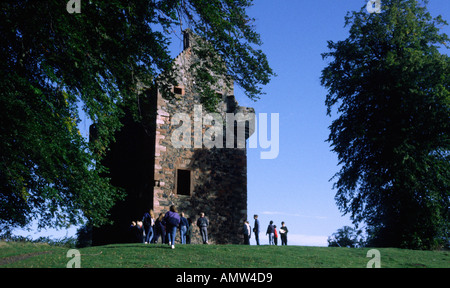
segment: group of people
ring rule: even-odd
[[[281,241],[281,245],[287,245],[287,236],[288,230],[286,226],[284,221],[281,222],[281,226],[278,233],[276,225],[273,225],[273,221],[270,221],[266,231],[266,235],[268,235],[269,239],[269,245],[278,245],[278,237],[280,234]],[[250,245],[251,231],[252,231],[249,222],[245,220],[243,232],[244,236],[244,244]],[[255,219],[253,231],[255,235],[256,244],[260,246],[259,238],[260,228],[260,224],[258,219],[258,215],[254,215],[254,221]]]
[[[190,244],[193,230],[191,218],[186,219],[183,212],[179,213],[173,204],[168,212],[159,214],[156,220],[152,209],[145,213],[141,221],[133,221],[130,227],[137,243],[158,243],[161,236],[161,243],[170,245],[173,250],[175,247],[175,241],[177,229],[180,231],[181,244]],[[278,245],[278,235],[281,239],[281,245],[287,245],[287,236],[288,230],[284,222],[281,222],[281,226],[277,232],[277,225],[274,225],[272,220],[265,231],[269,238],[269,245]],[[253,231],[255,236],[256,244],[260,246],[259,238],[260,228],[260,224],[258,219],[258,215],[254,215],[254,227],[252,231],[249,221],[245,221],[243,228],[244,244],[250,245],[251,232]],[[208,244],[208,231],[209,221],[202,212],[196,223],[199,228],[203,244]]]
[[[161,243],[170,245],[173,250],[175,247],[175,241],[177,229],[180,231],[181,244],[190,244],[192,235],[192,222],[191,218],[186,219],[183,212],[179,213],[174,205],[171,205],[168,212],[159,214],[158,218],[155,219],[153,209],[145,213],[141,221],[132,221],[130,228],[134,237],[136,242],[141,243],[158,243],[160,236],[161,238]],[[209,222],[202,211],[196,225],[199,227],[202,238],[204,244],[208,244],[208,240],[207,227],[209,226]]]

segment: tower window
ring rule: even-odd
[[[191,193],[191,171],[189,170],[177,169],[177,186],[176,190],[178,195],[188,195],[188,197]]]
[[[183,88],[179,87],[174,87],[174,94],[183,95]]]

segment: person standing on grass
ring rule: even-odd
[[[274,228],[272,224],[273,224],[273,221],[270,221],[270,223],[267,228],[266,235],[270,236],[269,237],[269,245],[274,245]]]
[[[186,242],[187,244],[191,244],[192,232],[192,219],[190,218],[187,219],[188,224],[188,228],[186,234]]]
[[[278,240],[278,234],[276,229],[276,225],[273,225],[274,229],[274,242],[275,246],[277,246]]]
[[[184,212],[181,212],[180,222],[179,226],[180,232],[181,244],[186,244],[186,235],[189,225],[189,224],[187,220],[184,216]]]
[[[174,249],[175,240],[177,228],[179,226],[180,222],[180,216],[177,212],[176,206],[172,205],[171,207],[170,205],[170,209],[165,215],[164,220],[166,224],[166,231],[168,238],[169,245],[171,245],[171,248]]]
[[[286,226],[285,227],[285,222],[281,222],[282,227],[279,229],[281,238],[281,245],[287,245],[287,236],[288,230]]]
[[[202,212],[200,213],[200,217],[197,221],[197,226],[199,227],[201,236],[202,238],[203,244],[208,244],[208,238],[207,227],[209,226],[209,222],[204,213]]]
[[[254,217],[255,223],[254,221],[254,226],[253,231],[255,235],[256,244],[259,245],[260,245],[259,240],[260,224],[259,225],[258,215],[255,214]]]
[[[246,220],[244,223],[243,232],[244,240],[244,244],[246,245],[250,245],[251,232],[251,228],[248,221]]]
[[[154,218],[154,214],[152,209],[150,209],[149,212],[146,212],[143,217],[142,221],[144,226],[145,236],[145,243],[151,243],[152,237],[153,239],[154,233],[153,228],[155,219]]]
[[[163,245],[165,242],[166,233],[164,219],[164,214],[162,213],[160,213],[158,218],[156,219],[154,227],[155,236],[153,237],[152,242],[157,244],[159,238],[161,235]]]

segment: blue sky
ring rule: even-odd
[[[240,95],[240,89],[236,87],[237,98],[241,105],[248,105],[255,108],[256,113],[279,113],[279,126],[280,144],[278,158],[271,160],[260,160],[258,149],[248,149],[248,216],[252,219],[253,214],[258,214],[262,227],[261,244],[267,244],[269,239],[265,235],[265,229],[271,219],[279,227],[284,220],[288,229],[288,245],[313,245],[326,246],[328,236],[342,226],[352,224],[347,217],[342,217],[335,204],[332,184],[328,181],[337,171],[337,157],[330,152],[329,144],[325,142],[331,120],[326,114],[324,102],[326,91],[320,86],[320,74],[325,65],[320,54],[326,51],[327,40],[343,40],[348,36],[347,31],[343,27],[346,11],[361,8],[361,1],[272,1],[258,0],[249,12],[256,20],[256,29],[260,33],[264,44],[262,48],[267,54],[269,61],[277,75],[265,89],[266,94],[255,104]]]
[[[288,238],[288,245],[304,245],[327,246],[327,237],[346,224],[352,226],[348,216],[342,216],[334,201],[335,192],[329,179],[339,170],[337,156],[332,152],[326,140],[329,133],[328,127],[333,119],[326,115],[325,99],[326,91],[320,84],[321,71],[326,65],[320,54],[327,51],[327,40],[344,40],[348,35],[348,28],[344,28],[344,17],[348,11],[359,10],[368,0],[255,0],[254,6],[248,10],[249,15],[255,18],[256,31],[260,34],[263,42],[262,50],[267,54],[269,62],[277,75],[264,89],[265,93],[256,103],[246,98],[241,88],[235,86],[235,96],[241,106],[254,107],[258,118],[258,113],[267,113],[270,121],[270,113],[279,113],[279,156],[275,159],[261,159],[261,148],[248,149],[248,217],[253,227],[253,214],[258,214],[262,227],[261,244],[268,244],[268,239],[265,235],[265,230],[271,219],[278,227],[283,220],[289,229]],[[433,16],[441,15],[450,22],[450,9],[449,0],[429,0],[428,9]],[[20,234],[35,236],[43,234],[58,237],[74,235],[75,229],[60,231],[49,230],[44,233],[26,232]],[[172,46],[174,57],[180,52],[182,45],[176,37]],[[448,26],[443,31],[450,36],[450,30]],[[87,123],[82,123],[81,129],[86,131]],[[252,236],[251,244],[255,243]]]
[[[322,58],[320,54],[327,51],[327,40],[344,40],[348,35],[348,28],[344,28],[344,17],[348,11],[359,10],[368,0],[317,0],[313,1],[299,0],[256,0],[254,6],[247,12],[256,19],[256,30],[261,35],[263,43],[262,49],[267,54],[269,62],[277,75],[265,88],[266,94],[256,103],[246,99],[239,87],[235,87],[235,93],[240,105],[254,107],[257,113],[279,113],[279,155],[276,159],[266,160],[260,159],[260,149],[248,149],[248,217],[253,220],[253,214],[258,214],[264,232],[260,236],[262,245],[269,243],[264,231],[271,219],[278,227],[283,220],[289,229],[288,244],[326,246],[328,236],[345,225],[353,226],[348,216],[342,216],[335,203],[333,185],[329,180],[339,170],[337,157],[330,149],[329,143],[325,142],[329,134],[328,127],[333,119],[326,115],[325,99],[327,91],[320,84],[321,71],[327,64]],[[429,0],[428,9],[434,17],[441,14],[448,22],[450,19],[450,2],[446,0]],[[443,32],[450,36],[450,30],[447,26]]]

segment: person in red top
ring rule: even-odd
[[[274,244],[277,245],[278,235],[276,228],[276,225],[274,225]]]

